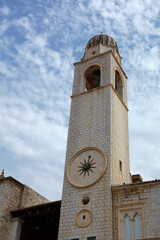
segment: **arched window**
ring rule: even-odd
[[[131,228],[130,219],[128,215],[125,215],[124,218],[124,240],[131,240]]]
[[[134,216],[133,227],[134,239],[141,239],[141,224],[139,215],[136,213]]]
[[[118,71],[116,69],[115,74],[115,88],[120,97],[123,99],[123,86],[121,77]]]
[[[85,76],[86,82],[86,89],[89,90],[100,86],[100,67],[98,65],[94,65],[90,67],[86,72],[84,76]]]
[[[143,204],[141,205],[129,206],[127,202],[126,204],[119,208],[118,219],[118,223],[119,227],[118,230],[118,239],[123,240],[134,240],[145,239],[144,221],[143,212]]]

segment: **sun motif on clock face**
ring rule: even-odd
[[[90,154],[88,157],[88,158],[87,162],[85,158],[84,157],[84,162],[80,162],[80,165],[76,167],[80,168],[79,169],[77,172],[79,172],[79,175],[82,175],[82,173],[84,178],[86,176],[86,173],[89,177],[90,173],[94,173],[93,169],[97,167],[95,165],[96,163],[92,157],[91,156]]]
[[[94,147],[90,147],[83,149],[74,155],[70,161],[67,167],[67,178],[70,183],[74,186],[76,187],[83,188],[88,187],[97,182],[103,175],[107,167],[107,158],[105,154],[99,149]]]

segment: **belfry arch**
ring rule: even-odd
[[[121,76],[118,70],[115,70],[115,89],[119,95],[122,99],[123,101],[123,85]]]
[[[100,86],[101,73],[100,66],[98,65],[93,65],[91,66],[85,71],[84,76],[86,84],[86,90],[90,90],[94,88],[96,88]]]

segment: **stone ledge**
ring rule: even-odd
[[[124,189],[126,190],[141,188],[146,188],[153,187],[157,185],[160,185],[160,178],[159,180],[145,181],[146,182],[136,183],[126,184],[120,185],[116,185],[112,186],[112,192],[120,192],[124,190]]]
[[[92,92],[97,91],[104,88],[109,87],[111,87],[121,102],[128,112],[129,110],[119,95],[115,89],[112,84],[108,83],[110,84],[106,84],[102,86],[88,90],[89,91],[85,91],[81,93],[77,94],[71,96],[71,98],[73,98],[83,95],[88,94]]]

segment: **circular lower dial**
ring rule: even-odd
[[[67,177],[70,183],[75,186],[78,187],[82,188],[83,187],[87,187],[93,184],[99,180],[103,175],[106,169],[107,165],[107,158],[105,154],[100,150],[97,148],[90,147],[92,148],[87,148],[83,149],[73,156],[73,158],[71,159],[67,168]]]

